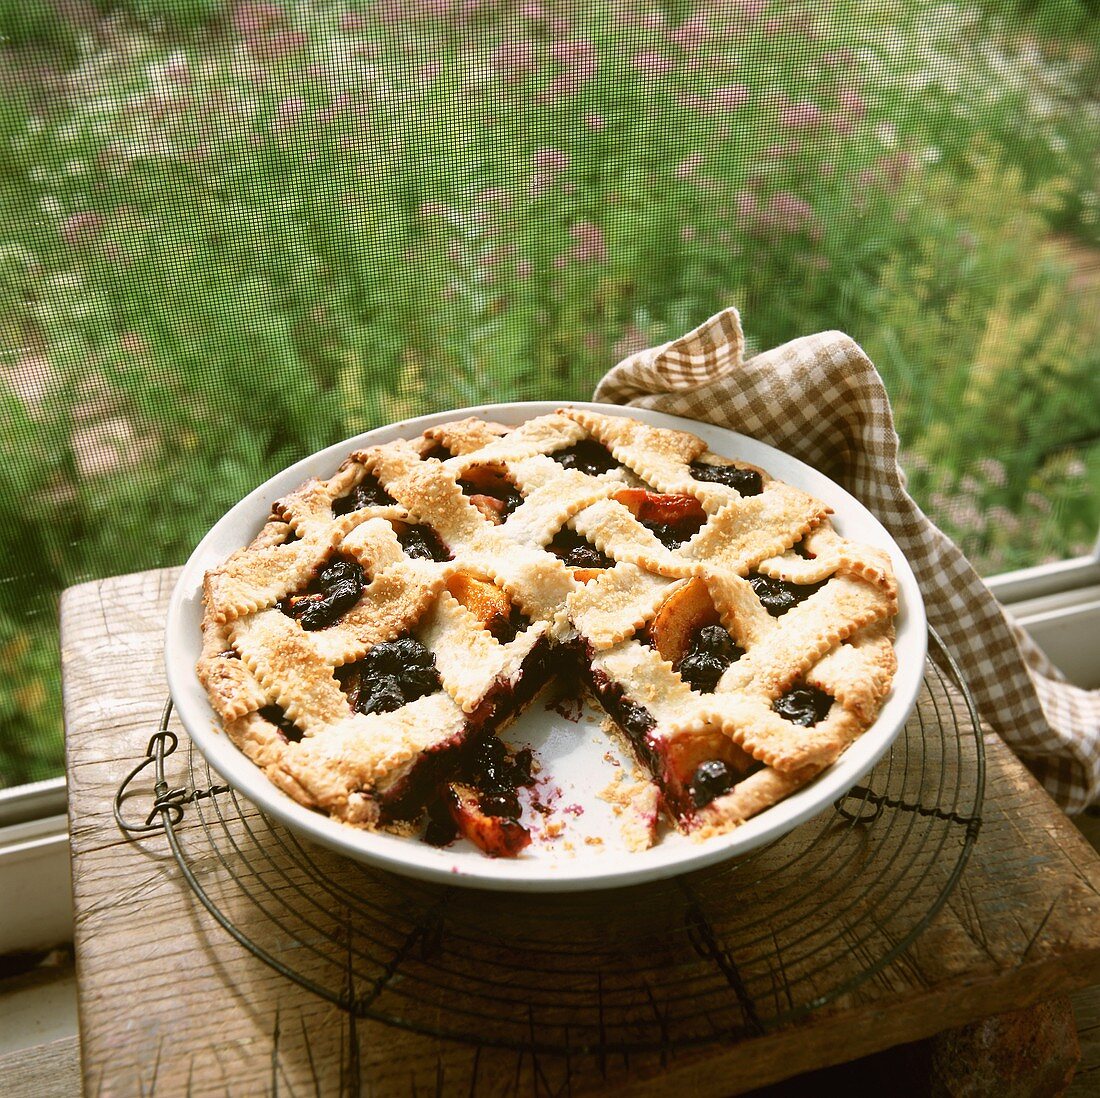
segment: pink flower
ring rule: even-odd
[[[842,112],[848,116],[858,121],[865,117],[867,109],[865,101],[858,91],[850,89],[845,89],[838,95],[838,104]]]
[[[666,57],[654,51],[643,51],[634,56],[633,62],[634,66],[647,75],[653,77],[667,74],[673,67],[672,62]]]
[[[713,103],[703,96],[693,93],[688,93],[677,96],[677,103],[686,109],[701,111],[707,113],[713,112]]]
[[[532,157],[532,165],[533,169],[530,182],[530,189],[532,194],[537,195],[553,185],[562,172],[566,171],[571,163],[568,155],[560,150],[548,147],[537,150]]]
[[[99,213],[87,211],[73,214],[68,217],[63,224],[60,231],[62,237],[69,246],[87,245],[97,236],[104,225],[104,219]]]
[[[550,57],[561,64],[579,69],[589,74],[594,73],[598,56],[595,46],[589,41],[582,39],[555,41],[550,48]]]
[[[149,348],[140,334],[132,332],[127,332],[120,336],[119,343],[122,350],[128,354],[133,355],[138,355],[145,354]]]
[[[422,203],[419,209],[420,216],[428,218],[433,217],[440,217],[444,218],[448,216],[450,212],[449,208],[445,205],[439,202],[433,200],[429,200]]]
[[[440,74],[442,70],[441,62],[435,61],[427,63],[420,67],[418,75],[423,83],[430,83],[436,79]]]
[[[491,63],[494,69],[507,80],[514,81],[521,79],[537,67],[538,61],[533,43],[525,40],[519,41],[508,40],[502,43],[493,50],[491,57]]]
[[[284,100],[278,105],[273,123],[273,129],[284,129],[292,125],[300,119],[305,109],[305,102],[300,97],[292,97]]]
[[[888,183],[895,186],[901,183],[903,178],[913,166],[913,158],[907,152],[899,152],[883,158],[879,161],[877,166],[880,173]]]
[[[556,175],[568,169],[571,163],[570,158],[564,151],[550,147],[544,147],[535,151],[532,157],[532,167],[536,172]]]
[[[533,271],[533,266],[529,261],[523,260],[516,264],[516,277],[522,280],[529,278]]]
[[[519,10],[520,15],[529,20],[538,20],[543,17],[544,11],[540,4],[533,2],[529,2],[522,5]]]
[[[694,175],[702,164],[704,159],[702,154],[698,152],[694,152],[686,158],[676,167],[675,172],[676,177],[680,179],[687,179]]]
[[[704,43],[709,34],[710,28],[706,14],[701,12],[682,23],[677,29],[669,34],[669,39],[686,50],[697,48]]]
[[[233,24],[238,33],[246,37],[252,37],[265,33],[283,21],[284,9],[273,3],[256,2],[239,4],[233,14]]]
[[[741,191],[735,197],[735,203],[739,216],[743,219],[748,219],[756,216],[759,211],[758,201],[756,195],[750,191]]]
[[[854,63],[855,57],[851,50],[847,48],[840,49],[826,52],[821,57],[821,63],[828,67],[846,67],[850,66]]]
[[[803,101],[786,106],[780,111],[779,120],[782,125],[798,129],[809,128],[820,124],[823,118],[823,113],[820,107],[813,103],[807,101]]]
[[[278,59],[286,57],[298,51],[304,47],[308,39],[306,34],[302,31],[280,30],[270,36],[265,44],[261,43],[253,43],[254,48],[259,52],[272,59]]]
[[[606,127],[606,123],[604,119],[601,115],[595,113],[591,113],[584,116],[584,124],[590,129],[595,132],[600,132]]]
[[[187,57],[180,55],[176,55],[169,59],[163,70],[166,79],[178,85],[188,85],[191,80],[191,72]]]
[[[690,226],[686,226],[682,228],[680,236],[682,241],[687,242],[695,241],[697,234],[696,228]]]
[[[768,5],[768,0],[736,0],[737,5],[740,9],[742,16],[748,19],[753,19],[757,18],[764,13]]]
[[[733,111],[744,105],[750,97],[750,90],[743,84],[731,84],[715,89],[711,94],[711,100],[717,108],[726,111]]]
[[[782,191],[772,196],[766,211],[767,219],[772,226],[786,232],[799,232],[811,225],[815,218],[813,207],[792,193]]]
[[[340,27],[341,31],[349,33],[359,31],[366,27],[367,21],[363,15],[359,13],[348,13],[343,16],[340,22]]]
[[[569,253],[570,258],[577,262],[604,262],[607,257],[607,250],[605,238],[602,229],[591,222],[581,221],[574,225],[569,232],[575,243]]]

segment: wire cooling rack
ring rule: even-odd
[[[979,831],[984,787],[984,757],[978,716],[958,669],[933,632],[919,704],[893,747],[867,779],[824,812],[770,844],[723,865],[655,884],[602,892],[537,895],[487,893],[414,881],[376,870],[305,842],[224,786],[188,741],[183,785],[170,787],[164,762],[181,744],[169,725],[171,705],[168,701],[144,759],[135,766],[115,796],[115,820],[130,835],[163,831],[186,884],[226,932],[282,975],[360,1017],[439,1037],[537,1052],[608,1055],[746,1037],[778,1028],[857,989],[899,959],[941,907],[963,871]],[[133,779],[151,764],[156,774],[152,808],[143,824],[125,818]]]

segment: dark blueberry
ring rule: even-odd
[[[729,664],[721,659],[706,653],[697,652],[686,655],[682,660],[678,669],[683,680],[694,690],[704,693],[713,692]]]
[[[744,654],[744,650],[735,644],[727,631],[720,625],[709,625],[700,628],[693,636],[687,653],[680,662],[678,670],[684,681],[694,690],[705,693],[713,692],[726,669]]]
[[[753,574],[748,577],[756,595],[770,615],[777,617],[782,615],[821,587],[822,583],[799,585],[758,574]]]
[[[331,626],[358,601],[366,584],[366,576],[361,564],[350,558],[338,556],[327,563],[310,586],[312,593],[284,600],[281,606],[285,613],[299,621],[303,629],[313,631]]]
[[[671,549],[676,548],[690,537],[692,533],[686,533],[683,527],[664,524],[643,522],[642,524],[652,532],[662,544]]]
[[[565,565],[572,568],[607,568],[612,566],[615,562],[597,549],[577,532],[567,527],[562,527],[549,544],[548,549],[562,560]]]
[[[828,694],[816,688],[810,687],[796,687],[788,691],[773,703],[773,709],[791,723],[804,727],[811,727],[823,719],[827,714],[834,699]]]
[[[362,714],[382,713],[395,711],[407,704],[401,681],[394,675],[380,675],[372,677],[363,683],[360,692],[357,709]]]
[[[481,793],[479,797],[479,808],[485,815],[493,817],[506,817],[518,820],[520,813],[520,807],[518,799],[513,791],[495,791]]]
[[[504,504],[504,515],[507,516],[517,509],[524,501],[523,497],[516,489],[509,487],[501,497]]]
[[[753,470],[741,468],[733,465],[715,465],[702,462],[692,462],[689,467],[694,479],[705,482],[720,483],[734,488],[743,496],[753,496],[762,493],[762,479],[760,474]]]
[[[655,726],[655,720],[650,712],[642,706],[625,699],[620,703],[621,715],[621,723],[625,731],[640,738]]]
[[[452,559],[433,529],[426,525],[413,524],[405,527],[397,536],[404,551],[409,557],[440,562]]]
[[[533,754],[531,748],[524,748],[514,754],[512,765],[514,784],[525,786],[531,784],[532,776]]]
[[[693,777],[690,789],[696,807],[702,807],[728,791],[734,783],[734,777],[726,763],[719,760],[708,760],[698,766]]]
[[[510,618],[496,613],[485,626],[491,635],[501,644],[509,644],[528,623],[522,615],[516,612]]]
[[[303,735],[302,730],[286,717],[284,710],[279,705],[270,705],[262,708],[258,711],[259,715],[276,726],[285,739],[291,742],[300,742]]]
[[[368,474],[363,481],[358,484],[346,495],[334,501],[332,505],[333,516],[343,515],[367,506],[380,506],[393,504],[397,502],[386,491],[374,475]]]
[[[511,771],[507,750],[503,742],[494,736],[490,736],[479,744],[472,758],[470,766],[470,778],[481,788],[503,789],[508,787]]]
[[[583,473],[594,476],[614,469],[621,468],[620,464],[603,445],[593,440],[582,440],[574,445],[550,455],[566,469],[575,469]]]
[[[337,672],[351,703],[362,713],[389,712],[438,690],[441,684],[432,653],[414,638],[408,636],[376,645],[356,664]]]
[[[407,670],[417,668],[434,669],[434,656],[424,645],[412,636],[403,636],[391,641],[377,644],[364,656],[363,663],[373,673],[401,674]]]
[[[425,841],[434,846],[445,846],[454,840],[457,836],[457,827],[442,798],[435,798],[428,805],[428,824],[424,837]]]
[[[327,589],[344,582],[353,582],[363,586],[365,582],[365,573],[359,562],[345,556],[337,556],[324,566],[320,572],[318,578],[322,586]]]
[[[476,484],[467,480],[459,480],[458,484],[465,495],[487,495],[497,500],[503,504],[501,515],[502,520],[513,513],[524,501],[523,496],[509,483],[503,480],[498,484],[492,485],[489,491],[486,486]]]
[[[693,637],[691,646],[693,650],[712,655],[725,660],[727,664],[733,662],[744,654],[744,650],[737,646],[726,629],[720,625],[708,625],[700,628]]]

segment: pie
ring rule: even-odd
[[[496,735],[552,681],[585,691],[606,713],[656,790],[651,815],[699,837],[727,831],[806,784],[871,725],[893,681],[897,585],[885,551],[845,539],[831,526],[829,506],[757,467],[717,455],[696,435],[581,409],[565,408],[511,427],[470,417],[431,428],[421,436],[354,451],[328,480],[311,479],[280,500],[254,540],[204,577],[203,648],[197,671],[228,736],[281,789],[302,804],[351,825],[418,835],[441,844],[460,834],[491,855],[516,856],[531,840],[521,820],[517,788],[532,781],[530,752],[511,752]]]

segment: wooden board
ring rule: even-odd
[[[164,609],[176,572],[158,571],[85,584],[64,593],[62,641],[83,1071],[88,1094],[423,1093],[666,1093],[730,1094],[936,1033],[941,1030],[1100,982],[1100,859],[998,740],[987,738],[988,783],[981,835],[965,874],[936,919],[895,963],[807,1018],[776,1030],[743,1025],[741,1039],[611,1055],[581,1038],[571,1055],[522,1052],[429,1037],[351,1017],[257,961],[212,920],[183,881],[162,834],[131,841],[119,832],[112,817],[112,798],[123,776],[143,753],[166,695],[161,657]],[[753,968],[766,954],[738,936],[747,915],[766,924],[772,899],[765,874],[752,894],[731,895],[704,873],[662,891],[612,894],[579,910],[564,900],[543,903],[451,896],[446,920],[459,928],[427,948],[423,931],[354,948],[365,957],[376,947],[387,976],[355,992],[397,996],[446,972],[449,981],[432,1006],[446,1029],[449,1003],[462,1007],[462,979],[477,982],[489,971],[501,973],[501,1007],[484,1021],[484,1041],[515,1033],[517,1013],[557,1033],[569,1027],[570,1003],[584,1003],[595,979],[601,996],[638,983],[620,942],[636,942],[639,919],[654,931],[634,968],[668,959],[679,979],[634,1005],[649,1026],[687,988],[700,1006],[699,1021],[731,1032],[746,1015],[734,984],[768,977]],[[812,944],[837,939],[848,951],[830,960],[829,985],[846,962],[854,975],[907,931],[941,888],[958,851],[946,849],[914,869],[912,894],[830,901],[830,864],[818,866],[801,885],[818,906],[780,949],[781,979],[813,987]],[[204,843],[197,806],[190,806],[180,839],[192,845],[198,879],[239,926],[299,962],[310,937],[290,914],[282,938],[268,916],[240,898],[240,880],[291,914],[319,889],[293,855],[260,837],[251,871],[235,863],[233,877]],[[313,928],[322,936],[347,924],[348,910],[367,899],[393,911],[424,909],[424,893],[397,880],[369,877],[336,857],[313,851],[318,868],[353,894],[347,904],[328,903],[330,923]],[[564,959],[529,967],[492,956],[487,939],[513,950],[536,930],[544,944],[560,937]],[[703,949],[695,926],[697,972],[676,945],[683,937],[683,887],[707,913]],[[242,842],[263,825],[246,804],[228,832]],[[662,899],[678,889],[682,902],[662,935]],[[184,784],[183,751],[169,759],[169,783]],[[845,939],[846,921],[874,927],[874,936]],[[467,945],[479,901],[484,925],[473,946]],[[278,889],[302,889],[293,904],[282,904]],[[789,895],[773,918],[789,926]],[[933,702],[958,709],[957,697]],[[786,945],[802,938],[804,955]],[[905,778],[919,794],[920,775]],[[423,997],[409,1005],[423,1016]]]

